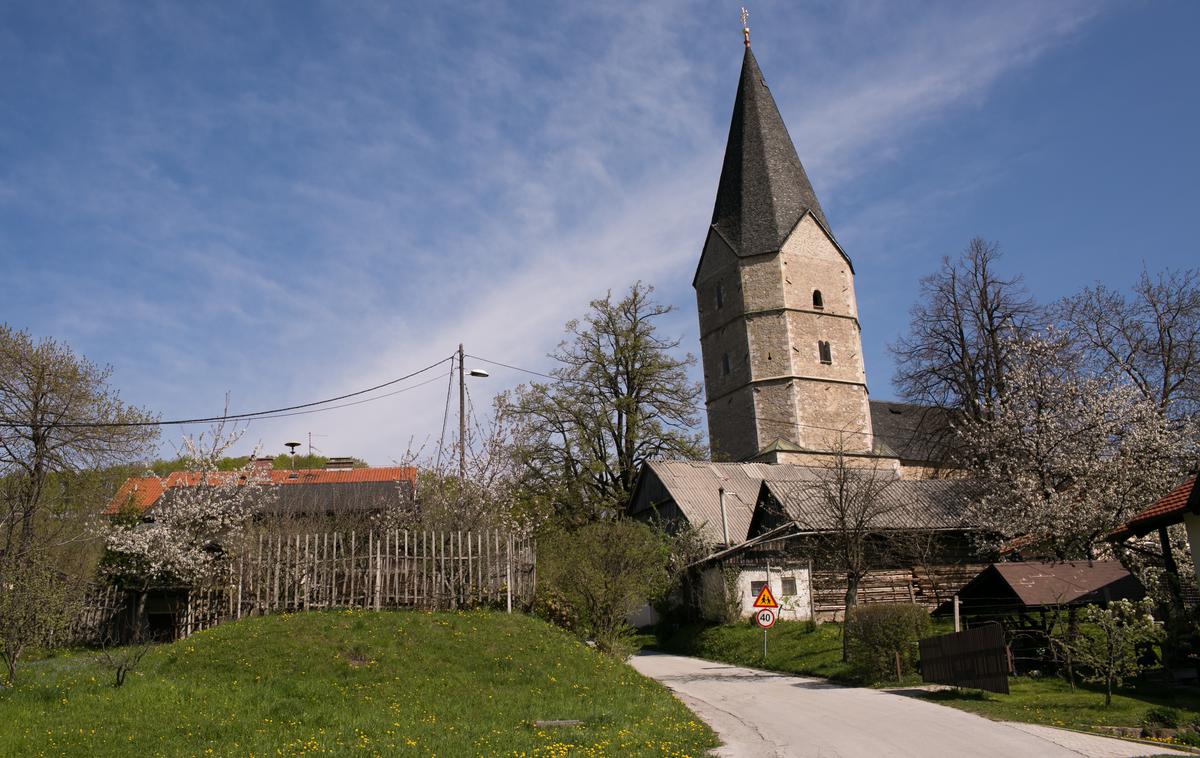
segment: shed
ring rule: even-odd
[[[1142,583],[1117,561],[1079,561],[1075,562],[1016,562],[991,564],[959,591],[962,613],[973,615],[997,615],[1104,603],[1120,599],[1140,600],[1146,595]]]

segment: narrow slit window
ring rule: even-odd
[[[831,364],[832,362],[830,342],[826,341],[819,341],[818,344],[820,362],[823,364]]]
[[[812,303],[814,309],[823,309],[824,306],[822,293],[818,290],[814,290],[812,296]]]
[[[719,309],[723,308],[724,302],[724,290],[723,283],[717,282],[715,289],[715,297],[716,307]]]
[[[727,376],[731,372],[729,356],[727,353],[722,355],[722,374]]]

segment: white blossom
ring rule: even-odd
[[[1018,342],[1004,397],[995,407],[994,419],[963,424],[960,430],[987,493],[973,515],[978,523],[1002,542],[1014,540],[1061,560],[1098,557],[1107,551],[1104,535],[1173,486],[1195,449],[1194,437],[1165,418],[1159,407],[1128,383],[1087,373],[1062,339],[1051,333]]]
[[[183,475],[185,482],[168,490],[163,480],[164,494],[146,514],[149,520],[133,524],[115,524],[107,531],[106,542],[109,550],[126,559],[125,571],[131,570],[146,582],[172,582],[195,584],[219,575],[230,555],[240,547],[240,540],[248,523],[276,494],[268,472],[255,466],[253,453],[245,468],[233,471],[219,471],[218,464],[225,452],[237,440],[237,434],[225,437],[218,428],[209,438],[202,434],[198,439],[184,438],[185,457],[194,465]]]

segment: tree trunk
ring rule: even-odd
[[[849,662],[849,639],[848,634],[851,622],[851,611],[857,604],[857,596],[859,581],[859,576],[851,574],[847,578],[847,587],[844,602],[845,607],[842,640],[842,658],[843,662]]]
[[[1066,665],[1068,680],[1073,692],[1076,687],[1073,665],[1073,657],[1072,650],[1078,638],[1079,630],[1077,607],[1070,607],[1068,610],[1068,620],[1066,654]]]

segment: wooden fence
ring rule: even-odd
[[[97,637],[123,618],[150,620],[157,636],[181,638],[221,622],[250,615],[338,608],[386,609],[391,608],[450,609],[489,606],[511,609],[531,605],[536,583],[536,553],[532,538],[499,531],[468,532],[380,530],[339,532],[249,535],[241,551],[232,561],[224,581],[202,587],[157,587],[138,597],[106,587],[93,593],[81,618],[77,638]]]

